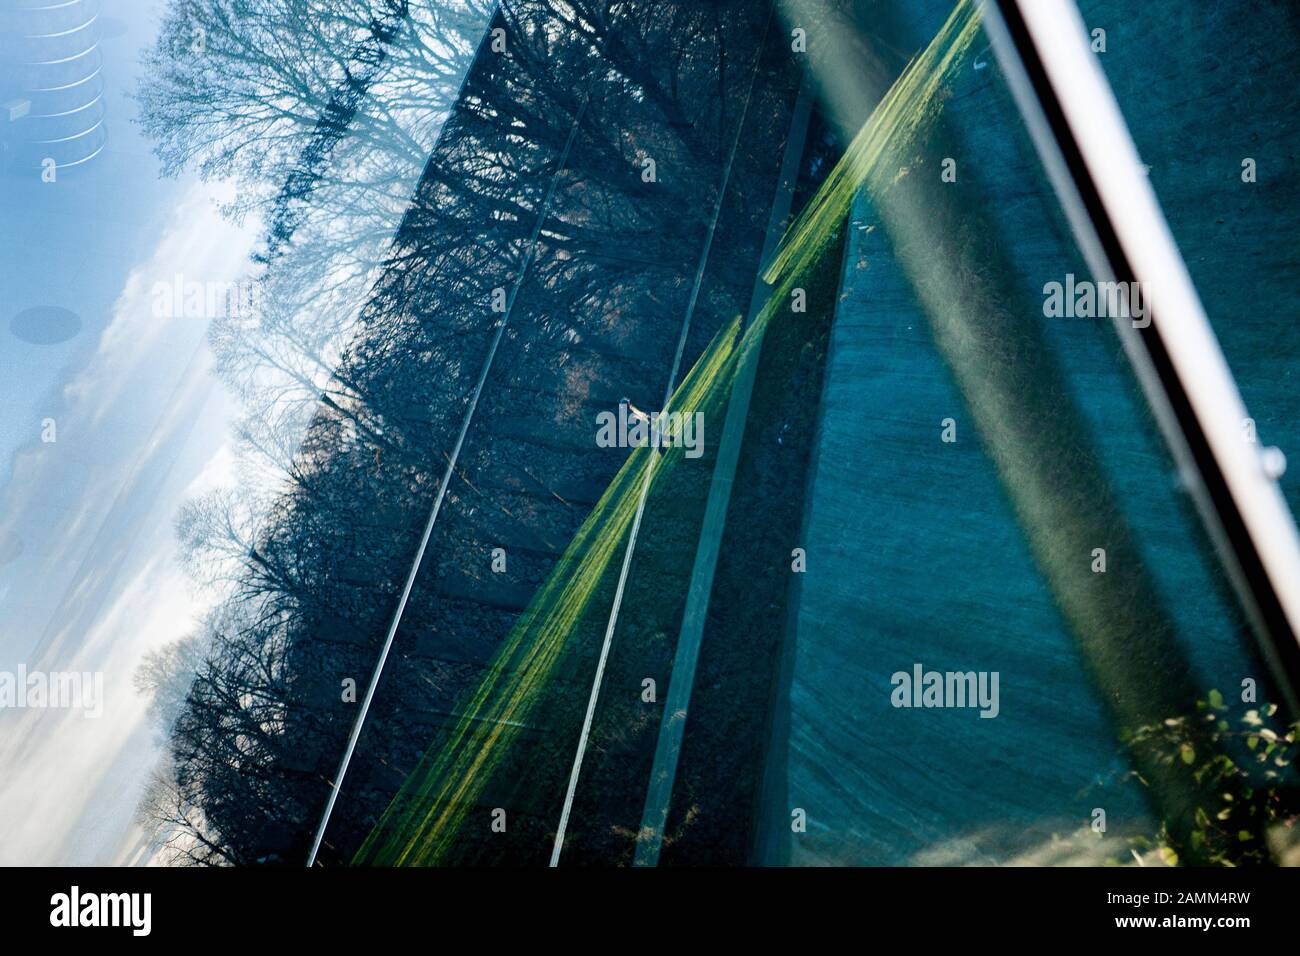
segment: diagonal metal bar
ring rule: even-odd
[[[655,866],[659,859],[715,574],[761,349],[760,339],[744,354],[731,393],[689,585],[667,693],[635,853],[634,866]],[[811,113],[813,94],[812,84],[804,74],[793,111],[758,272],[751,298],[747,327],[751,325],[772,292],[763,276],[777,248],[784,222],[789,213]]]
[[[1144,392],[1293,715],[1300,710],[1300,540],[1293,517],[1257,446],[1240,438],[1247,411],[1150,182],[1142,175],[1138,152],[1108,82],[1089,45],[1087,29],[1074,0],[984,0],[985,25],[1012,92],[1091,271],[1100,280],[1140,283],[1151,310],[1143,323],[1117,317],[1116,327]]]

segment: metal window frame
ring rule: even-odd
[[[1090,270],[1098,281],[1140,282],[1150,323],[1116,318],[1119,336],[1194,502],[1292,714],[1300,716],[1300,540],[1295,521],[1258,444],[1244,439],[1247,410],[1138,155],[1123,115],[1089,42],[1089,34],[1075,0],[981,0],[984,24],[1006,79]]]

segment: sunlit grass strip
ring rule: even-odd
[[[611,568],[633,518],[648,469],[655,469],[654,482],[682,457],[681,447],[661,455],[646,447],[633,450],[511,632],[480,685],[461,709],[461,717],[449,736],[426,753],[355,856],[354,863],[384,865],[435,865],[444,857],[470,808],[474,805],[492,773],[520,733],[602,579]],[[734,375],[740,320],[735,320],[718,333],[670,400],[668,410],[692,413],[711,403]]]
[[[803,274],[821,255],[848,214],[856,194],[868,178],[895,170],[899,152],[910,143],[921,141],[940,112],[941,95],[968,53],[980,27],[980,16],[974,0],[959,0],[942,28],[922,52],[913,59],[883,97],[830,174],[787,233],[780,250],[764,277],[772,285],[783,279],[780,291],[788,293],[792,278]]]
[[[775,288],[741,343],[742,352],[759,348],[766,325],[788,304],[791,291],[809,276],[835,240],[861,187],[869,180],[888,174],[898,176],[897,161],[901,151],[922,140],[939,114],[942,95],[969,52],[980,27],[980,17],[975,0],[959,0],[941,29],[922,52],[912,59],[870,115],[845,152],[783,238],[780,247],[763,277]]]

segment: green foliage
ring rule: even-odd
[[[1300,800],[1295,763],[1300,722],[1282,726],[1275,703],[1234,713],[1218,690],[1210,690],[1205,699],[1197,702],[1196,714],[1170,718],[1160,723],[1143,726],[1125,736],[1124,742],[1129,751],[1166,764],[1180,763],[1189,769],[1196,804],[1189,848],[1211,865],[1231,866],[1272,863],[1265,835],[1275,828],[1292,830],[1300,819]],[[1155,851],[1169,865],[1177,865],[1179,855],[1163,822],[1157,834],[1130,839],[1131,852],[1140,855]],[[1134,770],[1130,776],[1146,787],[1148,782]]]

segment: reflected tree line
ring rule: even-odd
[[[193,170],[237,185],[226,214],[266,224],[255,260],[261,314],[214,320],[210,337],[219,375],[239,400],[237,484],[188,501],[175,522],[188,570],[219,599],[200,629],[148,658],[136,678],[167,738],[168,755],[140,809],[159,830],[168,862],[203,865],[301,863],[306,849],[499,322],[508,322],[415,591],[322,857],[346,860],[558,555],[622,460],[595,449],[591,421],[625,394],[652,409],[661,398],[724,157],[739,119],[766,9],[737,2],[508,2],[409,3],[405,0],[187,0],[171,5],[138,93],[143,126],[167,171]],[[754,271],[714,281],[687,338],[685,361],[698,354]],[[765,209],[756,197],[734,213],[758,243]],[[501,544],[512,554],[509,574],[492,575],[487,554]],[[740,164],[764,165],[771,147],[761,136]],[[782,108],[774,98],[764,114],[776,129]]]

